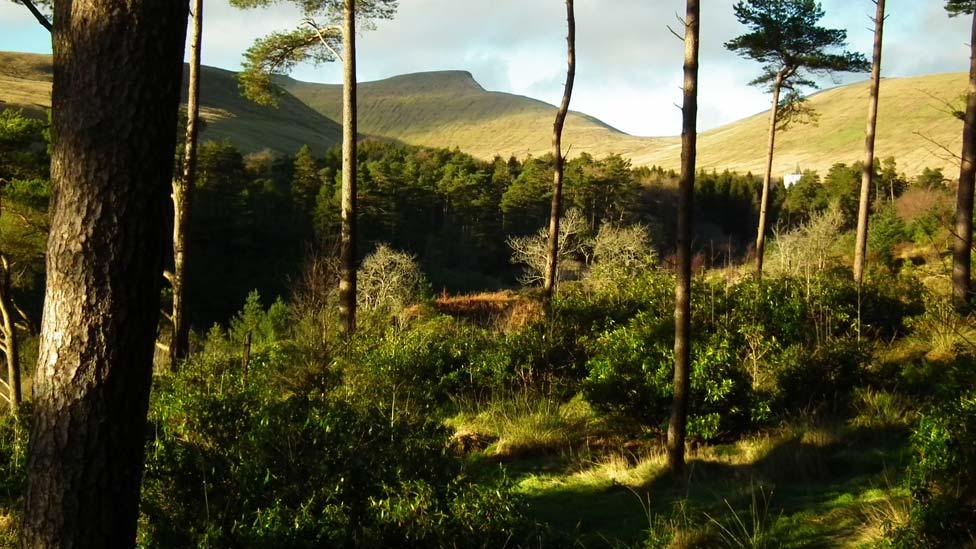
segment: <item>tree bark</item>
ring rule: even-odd
[[[339,303],[340,329],[347,335],[351,335],[356,329],[357,274],[356,270],[357,182],[357,88],[355,39],[355,0],[344,0],[343,56],[344,61],[343,108],[342,183],[341,196],[341,225]]]
[[[132,547],[135,539],[158,306],[163,250],[166,245],[167,191],[172,181],[177,112],[180,98],[187,3],[146,0],[58,0],[55,5],[52,111],[52,221],[47,250],[47,282],[34,393],[34,412],[28,463],[28,483],[21,541],[22,547]]]
[[[562,135],[572,96],[576,69],[575,38],[575,16],[573,0],[566,0],[567,20],[568,33],[567,38],[567,76],[562,100],[555,119],[553,130],[553,149],[555,165],[549,227],[549,236],[544,287],[544,298],[547,306],[550,304],[557,284],[559,255],[559,221],[562,211],[562,195],[565,160],[562,153]]]
[[[677,244],[677,277],[675,295],[674,386],[672,409],[667,436],[668,466],[673,473],[680,474],[685,468],[685,444],[690,386],[691,278],[691,245],[693,218],[693,201],[696,170],[699,52],[699,0],[687,0],[684,43],[685,47],[683,98],[683,118],[681,172],[678,197]]]
[[[762,278],[767,222],[767,212],[771,185],[777,123],[780,94],[784,76],[784,70],[780,70],[777,74],[773,87],[773,93],[769,123],[769,131],[766,168],[764,177],[760,207],[760,213],[756,244],[756,257],[757,277]]]
[[[964,121],[962,157],[957,195],[955,233],[953,241],[953,297],[957,307],[967,307],[971,300],[971,254],[973,221],[974,189],[976,177],[976,15],[974,13],[971,38],[971,56],[968,97]]]
[[[866,258],[867,236],[868,232],[870,191],[874,180],[874,167],[876,132],[881,71],[883,36],[885,13],[885,0],[876,0],[877,6],[877,12],[875,18],[875,32],[873,52],[872,74],[865,142],[865,163],[862,170],[862,177],[856,238],[855,255],[853,270],[854,279],[858,288],[862,284]]]
[[[12,299],[9,263],[6,257],[0,252],[0,345],[0,349],[3,353],[7,364],[7,380],[8,392],[7,399],[10,406],[11,415],[16,416],[22,399],[22,390],[19,357],[19,346],[14,317],[15,308]]]
[[[186,317],[186,267],[187,233],[193,192],[196,182],[200,81],[203,5],[202,0],[193,0],[193,6],[191,20],[192,31],[190,43],[189,75],[184,158],[181,177],[175,178],[173,182],[172,198],[174,209],[173,244],[174,268],[171,280],[172,294],[172,310],[171,314],[173,334],[170,350],[170,369],[175,372],[181,362],[189,356],[189,323]]]

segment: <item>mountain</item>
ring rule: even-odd
[[[876,158],[892,156],[897,160],[899,169],[909,174],[916,174],[926,167],[942,168],[950,179],[958,176],[958,161],[954,158],[961,152],[962,121],[951,115],[947,103],[964,109],[962,98],[968,87],[968,75],[964,73],[947,73],[916,77],[883,79],[881,84],[876,149]],[[801,169],[816,169],[823,175],[833,163],[863,161],[869,82],[865,81],[822,91],[809,97],[809,104],[820,116],[815,124],[799,125],[777,134],[774,174],[793,172],[798,165]],[[703,133],[699,135],[700,167],[708,169],[730,169],[763,174],[768,134],[768,111]],[[675,144],[672,149],[649,149],[634,155],[635,163],[677,166],[680,158],[680,144]]]
[[[485,90],[467,71],[442,71],[404,75],[359,85],[360,131],[364,134],[422,146],[458,148],[477,157],[543,155],[550,151],[555,106],[527,97]],[[319,151],[340,141],[341,86],[303,82],[282,76],[276,81],[286,92],[278,109],[259,106],[240,97],[234,73],[220,69],[204,67],[202,97],[206,139],[230,139],[247,152],[266,148],[289,153],[306,143]],[[967,75],[961,72],[892,79],[882,81],[877,144],[877,157],[895,156],[900,169],[912,175],[926,167],[943,168],[947,176],[954,178],[958,162],[954,159],[961,147],[962,122],[949,114],[949,104],[961,105],[959,98],[967,90]],[[862,159],[868,87],[867,81],[825,90],[810,97],[809,104],[820,114],[816,124],[798,125],[778,134],[774,171],[779,176],[799,168],[825,172],[836,162],[852,163]],[[630,158],[636,164],[678,169],[680,161],[679,137],[639,137],[626,134],[590,116],[573,111],[568,119],[563,141],[573,156],[586,152],[598,157],[615,152]],[[699,134],[699,168],[707,169],[764,172],[768,112],[759,114]],[[0,52],[0,100],[37,111],[50,105],[50,56]]]
[[[459,148],[477,157],[543,155],[551,150],[552,129],[556,108],[544,102],[518,95],[487,91],[466,71],[442,71],[404,75],[374,82],[363,82],[358,85],[359,128],[363,133],[396,139],[409,144],[437,147]],[[672,140],[635,137],[622,132],[590,116],[572,111],[567,120],[563,141],[572,145],[572,155],[587,152],[599,157],[614,153],[629,155]],[[314,109],[333,120],[341,120],[341,86],[303,82],[288,78],[279,78],[277,84]]]
[[[550,151],[551,133],[556,107],[531,98],[484,90],[468,72],[444,71],[400,76],[359,85],[360,131],[392,138],[415,145],[455,147],[479,157],[541,155]],[[884,79],[882,83],[876,154],[881,158],[894,155],[901,169],[913,175],[926,167],[943,168],[949,177],[958,164],[943,147],[957,155],[961,147],[962,122],[948,114],[946,103],[954,103],[967,90],[967,76],[964,72],[907,78]],[[862,159],[869,82],[860,82],[815,93],[808,102],[820,115],[815,124],[797,125],[777,135],[774,173],[783,174],[799,168],[826,171],[836,162],[852,163]],[[598,157],[616,152],[632,159],[635,164],[678,169],[680,165],[680,139],[676,137],[651,138],[630,136],[588,115],[571,113],[563,139],[572,156],[586,151]],[[768,135],[768,111],[699,134],[699,168],[763,173]],[[340,120],[341,86],[303,82],[281,77],[277,83],[309,106],[333,120]]]
[[[217,68],[203,67],[201,77],[201,116],[206,121],[201,136],[202,140],[217,140],[230,139],[244,152],[255,152],[266,148],[285,153],[293,153],[306,143],[315,150],[322,151],[341,142],[341,127],[288,94],[281,96],[278,109],[258,105],[241,97],[239,92],[235,73]],[[52,77],[51,57],[46,55],[0,52],[0,105],[9,104],[38,114],[51,106],[50,92]]]

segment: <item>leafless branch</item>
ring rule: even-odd
[[[315,32],[323,46],[333,54],[337,60],[344,62],[344,58],[330,45],[323,34],[323,31],[334,31],[339,28],[335,25],[323,28],[320,28],[311,18],[306,18],[303,22],[315,31]]]
[[[27,8],[39,23],[49,32],[53,32],[53,27],[51,23],[44,14],[41,13],[33,3],[32,0],[21,0],[22,2]]]
[[[961,156],[951,150],[943,144],[917,130],[912,133],[919,137],[920,137],[944,152],[947,156],[935,155],[944,160],[949,160],[962,161]]]

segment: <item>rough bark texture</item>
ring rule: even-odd
[[[562,153],[562,135],[572,96],[576,70],[575,37],[575,17],[573,0],[566,0],[568,34],[567,39],[567,76],[562,100],[555,119],[553,131],[553,149],[555,165],[549,228],[549,236],[544,287],[544,297],[547,304],[551,303],[552,297],[557,283],[559,254],[559,221],[562,211],[562,195],[565,159]]]
[[[357,180],[357,89],[355,38],[355,0],[345,0],[344,11],[343,46],[344,69],[343,102],[342,188],[341,193],[341,225],[339,303],[340,327],[346,335],[352,334],[356,328],[357,274],[356,270]]]
[[[763,184],[760,206],[760,214],[757,233],[756,248],[756,258],[757,278],[762,276],[767,225],[767,213],[771,184],[779,104],[779,100],[783,79],[782,69],[777,75],[773,85],[773,96],[771,105],[767,154],[767,161]]]
[[[668,463],[670,470],[675,473],[683,472],[685,462],[685,444],[690,386],[691,276],[691,245],[693,216],[693,196],[696,171],[699,52],[699,0],[688,0],[685,21],[685,46],[683,100],[683,115],[681,173],[678,198],[677,257],[677,276],[675,296],[674,391],[672,408],[667,437]]]
[[[955,303],[960,307],[969,305],[971,298],[971,253],[973,222],[974,188],[976,176],[976,13],[973,18],[971,45],[971,60],[968,95],[963,136],[962,158],[957,196],[955,231],[956,237],[953,241],[953,295]]]
[[[28,483],[21,541],[23,547],[105,548],[133,546],[135,537],[146,422],[164,247],[167,243],[166,221],[172,172],[188,3],[147,0],[59,0],[55,5],[53,92],[52,220],[47,253],[47,282],[34,395],[34,413],[28,463]]]
[[[14,315],[15,309],[12,298],[9,263],[6,257],[0,252],[0,350],[3,354],[7,365],[7,391],[6,400],[10,407],[11,415],[16,415],[22,399],[21,377],[19,359],[19,343],[17,337]]]
[[[863,273],[865,268],[869,213],[870,192],[874,178],[875,141],[880,87],[883,33],[885,14],[885,0],[877,0],[877,12],[875,18],[875,33],[873,51],[872,74],[865,142],[865,161],[862,171],[858,220],[853,273],[856,284],[860,286],[863,280]],[[894,197],[892,188],[892,202]]]
[[[173,333],[170,349],[170,367],[175,372],[180,363],[186,359],[189,353],[189,323],[186,317],[186,238],[193,191],[196,182],[200,79],[200,66],[202,31],[203,0],[193,0],[191,31],[188,94],[184,158],[182,176],[174,179],[172,197],[174,209],[173,242],[174,269],[170,281],[173,293],[171,318]]]

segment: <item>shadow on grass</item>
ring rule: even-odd
[[[552,473],[559,466],[540,461],[510,471],[512,475],[523,479],[522,485],[529,498],[534,518],[549,525],[555,533],[576,539],[581,546],[600,547],[638,544],[647,538],[649,528],[707,529],[717,535],[723,527],[745,538],[756,522],[774,540],[768,547],[837,547],[857,537],[867,521],[862,508],[866,503],[883,496],[898,480],[908,458],[908,430],[896,428],[829,428],[813,427],[766,439],[757,439],[748,445],[730,445],[707,448],[690,457],[685,475],[677,479],[661,465],[651,469],[645,481],[625,487],[611,478],[581,480],[580,475]],[[765,507],[757,511],[755,496],[761,492]],[[726,538],[726,544],[738,547],[741,540]]]

